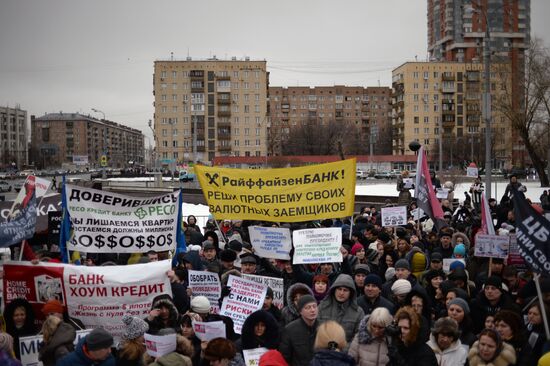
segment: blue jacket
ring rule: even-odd
[[[84,354],[83,350],[83,346],[85,342],[86,337],[80,340],[74,351],[70,353],[66,356],[59,360],[56,364],[56,366],[115,366],[115,358],[111,354],[106,360],[97,362],[90,359]]]

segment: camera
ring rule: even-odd
[[[391,337],[399,337],[401,334],[401,329],[397,325],[393,323],[385,327],[385,334]]]

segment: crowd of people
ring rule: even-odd
[[[56,300],[50,300],[43,308],[45,319],[40,330],[36,328],[32,307],[23,299],[11,301],[4,311],[5,332],[0,333],[0,365],[18,365],[20,337],[41,333],[45,341],[39,356],[45,366],[94,365],[216,365],[244,365],[243,351],[264,347],[268,350],[259,359],[259,366],[353,365],[368,366],[372,365],[507,366],[550,365],[550,355],[542,315],[550,315],[550,278],[541,278],[542,302],[538,297],[532,277],[527,268],[508,264],[506,260],[475,257],[476,234],[481,228],[479,192],[484,189],[481,180],[477,178],[463,203],[454,208],[452,200],[441,200],[447,226],[437,231],[430,217],[414,221],[411,212],[417,207],[402,179],[398,183],[400,202],[408,206],[409,222],[402,227],[382,227],[379,207],[365,207],[353,218],[324,220],[304,223],[266,223],[236,220],[208,221],[205,227],[198,227],[196,217],[190,216],[183,223],[188,251],[177,256],[177,265],[167,274],[171,282],[172,296],[164,295],[155,298],[147,318],[124,316],[125,331],[120,343],[114,345],[112,335],[100,328],[95,329],[74,346],[75,332],[83,326],[68,316],[66,308]],[[273,304],[273,290],[269,288],[262,309],[247,316],[240,335],[235,333],[232,319],[212,312],[209,300],[203,296],[195,296],[188,287],[187,271],[193,269],[219,274],[223,288],[220,303],[230,292],[227,283],[229,275],[252,274],[282,278],[284,283],[284,305],[281,309]],[[282,226],[292,230],[321,227],[337,227],[342,229],[342,262],[295,265],[291,260],[277,260],[259,257],[254,251],[246,228],[251,225]],[[513,235],[516,225],[510,196],[512,192],[508,188],[500,202],[490,200],[489,205],[498,235]],[[82,264],[97,265],[144,263],[167,258],[167,253],[150,252],[145,255],[89,255]],[[177,334],[177,350],[156,359],[147,355],[143,337],[145,333],[156,335]],[[204,343],[195,334],[191,323],[195,321],[224,321],[227,335]],[[42,253],[42,260],[55,260],[55,253]],[[509,183],[517,188],[522,185],[512,176]],[[443,269],[444,259],[451,259],[448,269]]]

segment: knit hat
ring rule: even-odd
[[[312,285],[313,284],[315,284],[317,282],[323,282],[327,284],[329,284],[329,279],[327,275],[322,274],[318,274],[313,277]]]
[[[387,281],[391,280],[395,275],[395,268],[393,267],[388,267],[386,271],[384,276],[386,280]]]
[[[371,249],[369,246],[369,248],[366,252],[366,256],[368,260],[368,261],[373,262],[375,261],[378,255],[378,251],[375,249]]]
[[[288,366],[288,364],[282,355],[278,350],[269,350],[260,357],[259,362],[259,366]]]
[[[412,255],[411,260],[411,271],[414,273],[423,272],[426,268],[426,255],[421,252],[417,252]]]
[[[408,294],[411,290],[412,288],[411,284],[408,280],[402,279],[397,279],[391,287],[391,291],[392,291],[394,295],[404,295]]]
[[[42,308],[42,313],[47,316],[48,315],[52,313],[58,313],[62,314],[64,313],[64,309],[63,305],[59,300],[55,299],[51,299],[46,302]]]
[[[0,332],[0,351],[4,351],[9,354],[13,354],[13,342],[14,342],[13,338],[10,334],[2,332]]]
[[[357,264],[354,268],[354,275],[360,273],[367,275],[370,273],[370,268],[368,265],[364,264]]]
[[[210,308],[211,308],[210,302],[207,297],[203,296],[194,296],[191,301],[190,304],[192,311],[201,314],[206,314],[210,312]]]
[[[409,262],[405,259],[399,259],[395,264],[395,266],[394,266],[396,270],[399,269],[406,269],[410,271],[410,267]]]
[[[208,241],[204,241],[202,245],[202,248],[204,251],[209,250],[216,249],[213,243],[207,240]]]
[[[449,271],[452,272],[458,269],[458,268],[465,269],[465,266],[463,262],[459,260],[455,260],[450,264],[449,269]]]
[[[492,276],[488,277],[484,284],[484,286],[493,286],[498,289],[502,292],[503,288],[502,285],[502,280],[500,277],[496,276]]]
[[[228,249],[229,249],[233,250],[237,252],[241,252],[243,247],[242,243],[236,240],[231,240],[228,245]]]
[[[225,359],[231,360],[235,357],[236,353],[236,349],[232,341],[224,338],[215,338],[208,342],[206,349],[204,351],[204,358],[210,361]]]
[[[457,305],[461,307],[465,314],[469,314],[470,313],[470,309],[468,303],[463,299],[459,297],[457,297],[455,298],[449,302],[448,306],[450,307],[450,305]]]
[[[125,330],[123,334],[123,338],[130,340],[138,338],[148,331],[149,327],[148,323],[143,320],[139,318],[128,315],[125,315],[122,319],[122,321],[125,325]]]
[[[378,275],[374,273],[369,273],[365,278],[364,282],[365,286],[368,284],[373,284],[382,289],[382,280],[379,275]]]
[[[235,252],[235,251],[227,249],[226,250],[222,250],[220,253],[220,260],[226,262],[232,262],[236,260],[237,256]]]
[[[317,303],[316,299],[313,296],[309,295],[305,295],[301,296],[297,304],[297,309],[299,314],[303,308],[304,307],[308,304],[311,303]]]
[[[352,247],[351,250],[351,254],[355,256],[358,251],[363,250],[364,250],[364,246],[363,245],[359,243],[355,243]]]
[[[460,335],[459,328],[457,322],[453,319],[449,317],[442,317],[436,321],[432,330],[433,334],[437,336],[439,334],[452,335],[454,339],[458,339]]]
[[[466,255],[466,248],[464,244],[461,243],[456,245],[453,251],[453,255],[455,256],[459,255],[463,257],[467,256]]]
[[[431,254],[431,261],[437,261],[442,262],[443,260],[442,254],[438,252],[435,252]]]
[[[102,328],[95,328],[85,337],[85,341],[88,350],[93,351],[102,349],[109,348],[113,345],[113,338],[111,334]]]
[[[249,263],[250,264],[257,264],[257,262],[255,256],[251,254],[247,253],[248,254],[242,254],[244,255],[240,256],[240,260],[241,264]]]

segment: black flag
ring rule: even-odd
[[[523,192],[513,189],[513,200],[516,228],[517,243],[521,255],[534,272],[543,273],[550,273],[550,222],[533,208],[526,199]]]

